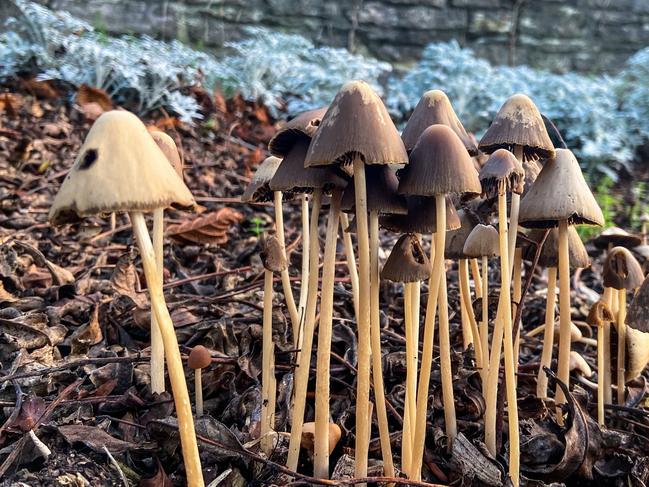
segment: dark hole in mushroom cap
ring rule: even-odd
[[[97,149],[90,149],[85,152],[83,157],[79,166],[79,170],[87,170],[97,161],[98,157],[98,153]]]
[[[426,263],[426,257],[424,253],[423,249],[418,239],[414,235],[411,237],[412,253],[413,257],[416,262],[423,265]]]
[[[320,125],[321,121],[321,119],[314,119],[311,121],[311,125],[317,127]]]

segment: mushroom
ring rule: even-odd
[[[153,314],[151,314],[151,391],[158,394],[165,391],[164,366],[164,348],[161,335]],[[164,208],[156,208],[153,213],[153,224],[152,241],[156,258],[156,264],[159,281],[164,284]],[[163,132],[156,130],[149,132],[158,146],[178,175],[182,181],[183,175],[183,164],[174,140],[170,136]]]
[[[604,391],[606,387],[604,380],[604,372],[606,368],[604,357],[605,353],[605,343],[604,337],[605,323],[610,326],[610,322],[614,319],[612,314],[606,303],[601,300],[593,304],[589,312],[587,319],[588,324],[597,328],[597,361],[598,381],[597,400],[598,422],[600,427],[605,426],[604,401]]]
[[[559,258],[558,230],[555,228],[550,230],[539,255],[538,265],[547,269],[547,284],[545,318],[545,325],[537,329],[538,331],[545,330],[541,358],[537,375],[537,398],[547,399],[547,391],[548,377],[544,371],[545,367],[551,367],[555,336],[559,330],[555,321],[556,289],[557,270]],[[575,228],[571,225],[568,229],[568,240],[569,264],[571,269],[590,267],[590,258]],[[528,240],[540,244],[546,232],[545,230],[532,230],[528,236]],[[529,261],[533,260],[536,252],[536,246],[530,245],[524,247],[524,258]],[[571,334],[571,341],[578,341],[573,337],[575,328],[581,334],[576,325]],[[527,336],[533,336],[534,332],[530,332]]]
[[[624,404],[625,398],[625,370],[626,336],[626,300],[627,290],[634,290],[641,286],[644,278],[641,266],[629,250],[623,247],[614,247],[608,253],[603,270],[603,282],[604,288],[611,288],[617,290],[618,302],[616,321],[618,338],[617,358],[618,362],[617,373],[617,404]]]
[[[302,429],[301,447],[313,454],[315,450],[315,422],[305,422]],[[335,423],[329,423],[328,428],[328,453],[331,454],[342,437],[342,429]]]
[[[437,229],[441,230],[446,228],[446,194],[453,193],[476,195],[481,192],[480,182],[472,161],[462,142],[452,129],[443,125],[433,125],[423,132],[410,155],[410,163],[402,172],[398,191],[405,195],[435,196]],[[416,434],[414,444],[411,473],[414,479],[420,479],[424,448],[429,385],[432,360],[435,314],[436,306],[439,297],[440,318],[439,323],[441,372],[446,433],[452,442],[457,434],[452,382],[446,277],[444,270],[445,231],[438,231],[435,235],[435,257],[429,283],[429,293],[424,328],[424,340],[421,369],[419,378],[415,430]]]
[[[380,277],[391,281],[404,283],[404,323],[406,342],[406,384],[404,406],[404,415],[402,441],[402,470],[409,476],[412,457],[412,443],[415,431],[414,422],[416,415],[416,400],[419,324],[413,320],[412,296],[413,284],[427,278],[430,274],[430,263],[422,248],[418,238],[413,234],[404,234],[398,239],[385,263]]]
[[[135,115],[126,111],[108,111],[96,120],[82,145],[79,155],[56,196],[49,214],[50,221],[54,224],[61,224],[91,215],[114,212],[129,212],[136,241],[139,248],[150,295],[152,312],[161,331],[167,365],[178,418],[180,436],[188,485],[201,487],[203,483],[189,396],[177,340],[171,318],[165,303],[163,289],[158,277],[154,252],[143,213],[174,204],[191,207],[194,203],[192,195],[175,172],[142,123]]]
[[[596,248],[600,249],[609,250],[613,247],[620,246],[628,249],[632,249],[638,246],[642,243],[641,237],[632,234],[618,227],[609,227],[601,232],[597,237],[592,240],[592,242]]]
[[[260,256],[264,267],[263,322],[262,347],[262,400],[261,423],[261,447],[268,457],[272,451],[273,445],[272,439],[269,434],[274,428],[274,421],[276,398],[276,384],[274,364],[275,360],[273,336],[273,273],[280,273],[287,268],[287,263],[281,243],[275,235],[267,235],[262,239]]]
[[[470,233],[479,221],[476,215],[466,210],[460,210],[458,213],[462,225],[459,229],[448,232],[446,237],[445,254],[445,259],[454,259],[458,261],[458,281],[460,285],[459,291],[460,297],[461,320],[463,337],[464,349],[473,344],[475,351],[477,369],[484,370],[482,343],[479,336],[478,327],[473,308],[470,290],[468,257],[464,251],[464,245]]]
[[[522,200],[519,220],[522,225],[528,227],[546,228],[559,227],[558,240],[558,265],[560,294],[559,298],[560,328],[560,335],[558,365],[558,379],[569,386],[570,322],[570,273],[568,229],[570,225],[583,224],[600,225],[604,223],[603,215],[583,176],[579,165],[572,152],[566,149],[556,149],[556,156],[546,162],[536,181]],[[562,391],[557,385],[556,400],[557,405],[566,402]],[[563,422],[561,409],[557,407],[557,421]]]
[[[626,380],[627,382],[639,376],[649,362],[649,278],[646,278],[636,294],[629,308],[626,322],[627,328],[627,335],[626,339],[627,347],[628,361],[626,365]]]
[[[477,224],[468,236],[464,244],[464,254],[469,257],[481,259],[483,284],[482,285],[483,292],[482,301],[482,320],[479,334],[481,345],[483,360],[483,366],[481,373],[484,388],[486,384],[489,362],[488,320],[489,316],[488,307],[488,258],[499,255],[499,236],[497,231],[492,225],[487,225]]]
[[[248,186],[240,198],[242,202],[258,203],[272,201],[274,202],[275,224],[275,228],[278,240],[283,250],[284,255],[286,256],[284,232],[283,211],[282,203],[283,196],[281,191],[273,190],[269,184],[283,160],[273,156],[269,156],[259,165]],[[295,342],[299,334],[300,320],[293,294],[290,281],[290,276],[287,267],[281,274],[281,278],[284,295],[292,326]]]
[[[571,372],[574,372],[586,378],[590,378],[592,375],[592,370],[582,355],[575,351],[571,351],[570,353],[569,368]]]
[[[204,413],[202,387],[202,369],[208,367],[211,363],[211,356],[208,349],[201,345],[197,345],[191,351],[188,358],[188,365],[190,369],[194,370],[195,378],[195,401],[196,417],[202,417]]]
[[[380,324],[371,318],[370,257],[370,238],[368,228],[368,213],[365,169],[366,165],[406,164],[408,159],[403,143],[382,101],[367,83],[360,81],[353,81],[344,85],[333,100],[312,140],[305,163],[306,167],[352,164],[355,189],[355,207],[359,260],[358,362],[357,385],[356,422],[355,476],[366,477],[367,471],[370,432],[366,412],[369,406],[370,370],[370,359],[372,364],[376,405],[385,476],[394,475],[383,387],[379,386],[382,382],[382,371],[380,345]],[[377,229],[378,215],[374,212],[370,215],[373,229]],[[318,448],[319,439],[316,432],[316,461],[320,452],[324,453],[325,447]],[[289,459],[296,463],[295,453],[289,448]]]
[[[490,351],[489,371],[485,391],[486,410],[485,415],[485,442],[491,454],[496,455],[496,429],[497,399],[501,354],[501,348],[504,352],[505,370],[505,379],[507,394],[510,443],[510,463],[509,472],[514,484],[518,486],[519,468],[519,439],[517,403],[511,306],[511,267],[509,263],[509,243],[507,223],[507,192],[511,191],[512,195],[521,193],[523,189],[524,172],[520,163],[512,153],[504,149],[497,149],[490,157],[480,171],[483,194],[489,198],[498,197],[499,238],[501,277],[500,295]],[[512,231],[517,231],[514,227],[515,216],[513,212],[514,199],[512,199]]]

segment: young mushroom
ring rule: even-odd
[[[199,487],[203,485],[203,480],[195,433],[190,401],[176,335],[170,315],[165,302],[162,285],[158,277],[155,255],[143,213],[175,204],[182,206],[192,206],[194,202],[192,195],[175,172],[142,123],[135,115],[126,111],[111,111],[103,114],[93,125],[72,168],[66,177],[52,205],[48,219],[54,224],[61,224],[91,215],[114,212],[129,212],[134,234],[141,256],[151,301],[151,308],[160,329],[177,414],[181,444],[188,484]]]
[[[484,389],[488,373],[489,361],[488,318],[489,317],[488,280],[488,259],[499,255],[499,237],[498,232],[492,225],[487,225],[477,224],[468,236],[464,244],[464,254],[470,258],[481,258],[483,283],[482,284],[483,293],[482,298],[482,319],[479,334],[481,344],[482,356],[482,366],[481,375]]]
[[[486,406],[485,417],[485,443],[492,454],[496,455],[496,431],[497,397],[501,356],[501,348],[504,353],[506,390],[507,394],[510,452],[509,474],[515,486],[519,483],[519,443],[518,416],[513,338],[511,303],[511,267],[509,263],[509,241],[507,223],[507,193],[518,194],[523,192],[524,172],[520,163],[512,153],[504,149],[496,149],[479,172],[483,193],[488,198],[498,197],[498,221],[501,279],[500,296],[493,334],[485,395]],[[512,210],[512,231],[514,231],[514,215]]]
[[[569,356],[571,347],[570,336],[571,321],[570,304],[570,273],[568,229],[570,225],[583,224],[600,225],[604,223],[603,215],[583,176],[579,165],[572,152],[566,149],[557,149],[555,157],[546,162],[536,181],[522,200],[520,211],[520,223],[525,227],[550,228],[558,226],[558,252],[560,335],[558,365],[558,378],[569,387]],[[557,406],[565,401],[562,390],[557,386],[556,397]],[[557,407],[557,421],[563,422],[561,409]]]
[[[608,253],[603,270],[603,284],[605,289],[609,288],[617,290],[618,302],[616,321],[618,342],[617,357],[618,364],[617,369],[617,404],[624,404],[625,398],[625,370],[626,338],[626,304],[627,290],[634,290],[642,285],[644,278],[641,266],[629,250],[623,247],[614,247]]]
[[[281,243],[275,235],[265,235],[261,242],[261,250],[260,255],[264,269],[263,319],[262,346],[262,400],[261,423],[261,447],[266,455],[270,456],[273,446],[272,438],[270,434],[274,428],[275,419],[276,387],[275,370],[274,366],[275,358],[273,336],[273,279],[274,273],[280,273],[287,268],[287,263]]]
[[[418,238],[413,234],[404,234],[398,239],[385,263],[380,276],[387,280],[404,283],[404,324],[406,343],[406,384],[404,406],[404,415],[402,439],[402,471],[409,477],[412,458],[412,444],[415,431],[414,426],[416,411],[417,363],[418,359],[419,333],[419,323],[413,320],[412,299],[413,284],[427,278],[430,274],[430,263],[422,248]]]
[[[597,364],[598,378],[597,401],[597,411],[598,423],[600,427],[605,427],[604,400],[604,391],[605,387],[604,376],[604,371],[606,367],[604,359],[604,344],[605,346],[604,336],[605,324],[609,324],[614,319],[610,310],[604,301],[598,300],[591,308],[587,320],[588,324],[597,328]]]
[[[641,238],[617,227],[609,227],[601,232],[597,237],[592,240],[593,245],[597,248],[603,250],[609,250],[614,247],[624,247],[628,249],[632,249],[640,245],[643,242]]]
[[[333,100],[312,140],[305,163],[305,167],[322,166],[352,166],[355,186],[355,207],[359,260],[359,315],[357,320],[358,334],[358,370],[357,374],[355,476],[366,477],[367,471],[370,432],[366,412],[369,408],[370,370],[370,360],[374,355],[375,380],[380,372],[380,347],[371,352],[371,343],[380,343],[380,323],[371,319],[371,284],[370,239],[368,225],[367,189],[365,172],[366,166],[392,164],[408,164],[408,158],[401,138],[382,101],[367,83],[360,81],[353,81],[344,85]],[[389,440],[389,431],[383,427],[379,430],[385,476],[393,476],[394,472]],[[376,408],[379,425],[387,425],[387,414],[383,390],[375,382]],[[291,449],[288,456],[293,460]]]
[[[451,357],[446,280],[444,269],[444,254],[446,234],[446,195],[450,193],[476,195],[481,192],[478,176],[471,159],[462,142],[452,129],[443,125],[434,125],[424,130],[410,156],[410,163],[402,172],[400,176],[399,192],[403,194],[435,197],[437,226],[439,230],[435,235],[435,256],[430,281],[429,295],[424,326],[424,339],[421,369],[419,378],[413,455],[410,473],[415,480],[420,478],[423,459],[431,368],[432,364],[434,329],[436,304],[439,296],[439,313],[440,359],[446,432],[452,442],[457,434],[451,367]]]
[[[201,345],[197,345],[191,351],[188,358],[188,367],[194,371],[195,379],[195,403],[196,417],[202,417],[204,413],[202,387],[202,369],[208,367],[211,363],[211,356],[208,349]]]

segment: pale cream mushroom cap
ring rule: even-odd
[[[194,200],[189,190],[178,176],[140,119],[128,111],[117,110],[104,113],[93,125],[84,142],[74,163],[54,200],[49,215],[50,222],[60,224],[95,214],[126,211],[149,211],[174,205],[189,207],[194,206]]]
[[[178,149],[172,137],[164,132],[157,130],[152,130],[150,133],[154,140],[176,172],[181,179],[183,178],[183,163]]]
[[[649,334],[630,327],[626,327],[627,359],[625,378],[627,382],[636,378],[641,374],[649,362]]]

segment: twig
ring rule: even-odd
[[[104,451],[111,463],[115,468],[117,470],[120,477],[125,487],[129,487],[129,484],[127,479],[119,464],[118,463],[112,455],[105,445],[104,444],[103,449]]]

